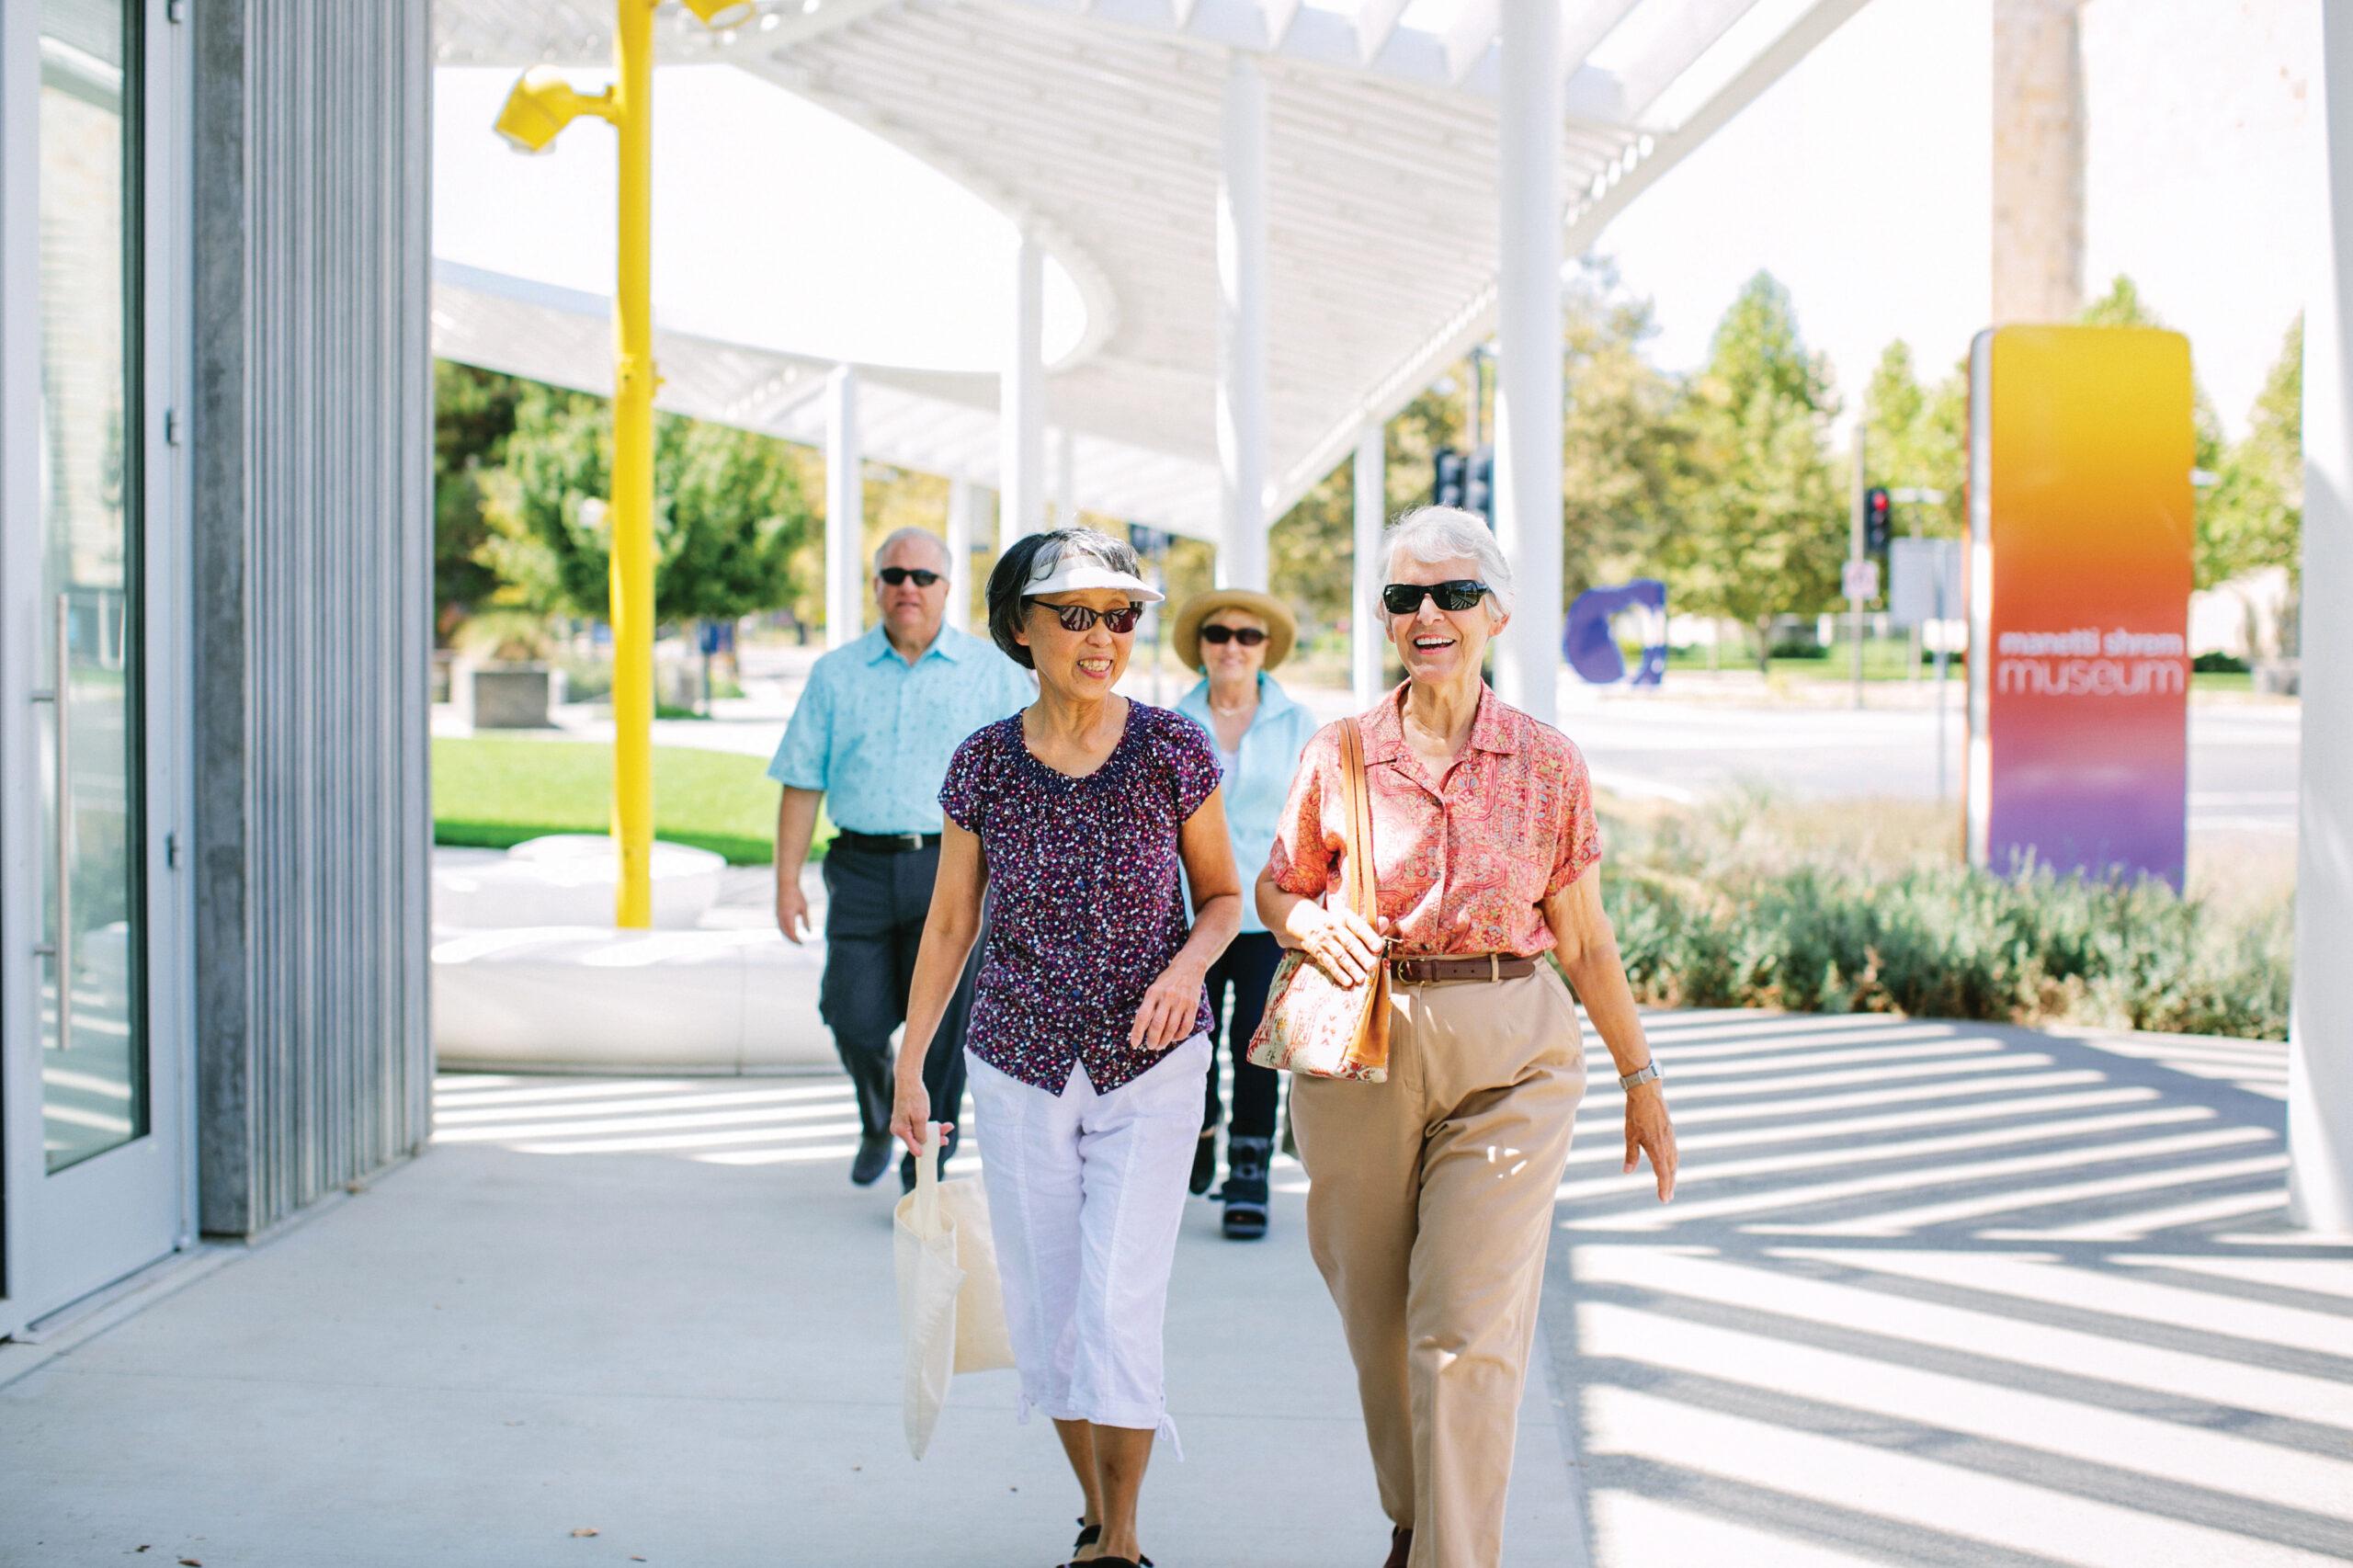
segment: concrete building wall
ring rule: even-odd
[[[428,1135],[426,678],[430,609],[431,444],[428,331],[429,0],[320,6],[313,0],[206,0],[190,9],[195,30],[193,573],[197,1101],[200,1224],[209,1233],[253,1235],[333,1188],[414,1152]]]

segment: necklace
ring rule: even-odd
[[[1211,699],[1209,704],[1215,714],[1224,717],[1234,717],[1250,711],[1256,706],[1255,699],[1232,707],[1221,706]]]

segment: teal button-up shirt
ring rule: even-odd
[[[1243,888],[1243,932],[1263,932],[1266,928],[1257,915],[1252,890],[1267,861],[1300,757],[1318,726],[1308,710],[1290,699],[1279,684],[1262,671],[1258,676],[1259,705],[1241,741],[1234,773],[1222,780],[1229,835]],[[1178,701],[1175,709],[1195,721],[1217,743],[1209,699],[1209,684],[1205,677]]]
[[[943,819],[937,797],[954,750],[972,733],[1028,705],[1035,697],[1034,677],[988,641],[944,626],[929,649],[911,666],[897,653],[880,627],[818,659],[767,773],[786,787],[824,792],[832,822],[852,832],[878,835],[940,832]]]

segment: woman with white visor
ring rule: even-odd
[[[1161,1356],[1165,1298],[1200,1119],[1211,1052],[1204,977],[1239,927],[1240,899],[1212,746],[1189,719],[1116,695],[1144,603],[1156,600],[1129,547],[1088,528],[1024,537],[1000,558],[987,586],[990,633],[1000,648],[1038,675],[1039,698],[1029,709],[974,733],[955,754],[939,796],[946,820],[939,870],[914,979],[892,1131],[916,1150],[932,1113],[919,1067],[981,926],[984,892],[995,895],[966,1040],[975,1108],[987,1132],[983,1170],[1025,1416],[1037,1406],[1052,1419],[1085,1499],[1074,1562],[1138,1568],[1138,1496],[1155,1434],[1176,1437],[1166,1410]]]

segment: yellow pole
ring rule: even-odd
[[[619,141],[618,278],[615,300],[616,377],[612,473],[610,600],[614,646],[613,716],[615,724],[613,818],[620,856],[616,921],[622,929],[651,926],[650,849],[654,818],[650,753],[654,692],[653,397],[656,381],[652,350],[650,308],[650,192],[652,29],[657,0],[617,0],[616,55],[619,76],[614,117]]]

